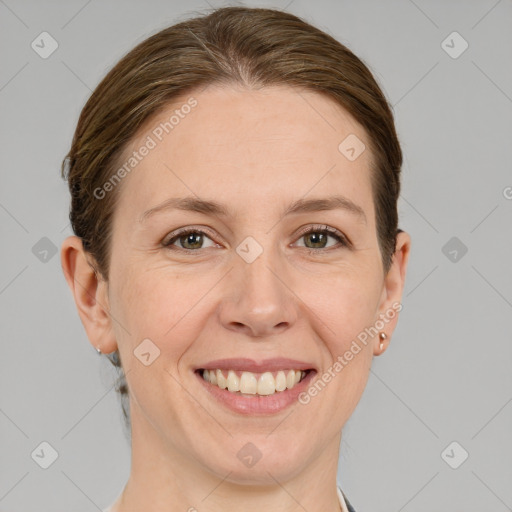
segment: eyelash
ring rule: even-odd
[[[317,249],[302,247],[301,248],[311,254],[317,254],[328,250],[344,248],[351,248],[352,246],[351,242],[341,233],[336,229],[326,225],[315,225],[309,227],[301,232],[298,238],[299,239],[311,233],[318,233],[330,235],[339,242],[339,246],[333,246],[325,248],[317,248]],[[208,236],[208,238],[212,239],[211,234],[206,230],[198,228],[185,228],[175,233],[168,241],[162,243],[163,246],[171,250],[176,250],[188,253],[198,252],[202,249],[187,249],[173,245],[179,238],[189,234],[200,234]]]

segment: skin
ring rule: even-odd
[[[321,94],[276,87],[251,90],[228,86],[209,87],[192,95],[199,103],[121,182],[122,191],[114,216],[109,282],[96,278],[78,237],[67,237],[61,248],[61,264],[91,344],[106,353],[119,349],[129,385],[132,425],[132,468],[130,478],[113,511],[145,511],[226,511],[241,503],[246,512],[266,510],[296,511],[299,503],[308,511],[339,511],[336,478],[341,431],[364,391],[373,357],[386,350],[397,321],[398,313],[381,329],[388,337],[381,351],[378,336],[374,336],[307,406],[297,403],[282,412],[264,417],[243,416],[229,410],[211,398],[192,371],[211,359],[237,357],[260,359],[283,356],[310,362],[319,369],[318,377],[348,350],[355,338],[401,300],[410,248],[410,235],[400,232],[391,268],[385,276],[377,236],[369,170],[370,149],[351,162],[337,149],[340,142],[352,133],[368,145],[367,133],[346,111]],[[141,224],[138,219],[144,211],[170,198],[189,196],[221,202],[234,214],[225,218],[203,213],[170,210],[153,215]],[[296,199],[326,198],[335,192],[343,195],[364,209],[366,221],[343,209],[283,215],[284,209]],[[317,224],[334,227],[350,240],[352,247],[343,246],[330,234],[326,242],[298,233],[300,228]],[[162,245],[176,229],[189,226],[210,230],[195,246],[176,240],[172,249]],[[146,124],[125,154],[139,148],[151,130],[187,101],[189,95]],[[132,352],[147,337],[160,348],[160,356],[149,366],[142,365]],[[264,250],[250,265],[236,253],[237,246],[250,235]],[[236,454],[248,441],[256,445],[263,457],[250,469],[240,462]]]

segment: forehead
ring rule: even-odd
[[[140,215],[141,211],[170,197],[193,195],[225,201],[241,208],[261,204],[261,199],[275,198],[278,203],[288,203],[307,194],[316,196],[338,192],[362,203],[371,203],[371,190],[369,168],[371,158],[367,133],[351,115],[329,98],[318,93],[285,87],[270,87],[254,90],[223,86],[210,86],[205,89],[194,91],[175,100],[146,122],[128,146],[123,156],[124,163],[137,151],[140,159],[123,180],[120,206],[129,204],[132,211]],[[355,159],[346,158],[347,140],[359,152],[365,143],[366,149]],[[139,151],[145,146],[151,149]]]

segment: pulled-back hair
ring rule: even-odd
[[[81,112],[70,149],[62,164],[62,175],[68,182],[71,195],[70,221],[75,235],[81,238],[85,250],[89,253],[98,276],[108,282],[111,247],[112,218],[117,200],[123,189],[122,183],[100,198],[94,193],[114,176],[126,147],[138,134],[140,127],[178,98],[211,84],[238,85],[249,89],[280,85],[316,92],[327,96],[351,114],[367,133],[371,158],[370,170],[378,239],[384,272],[389,270],[396,245],[398,226],[397,200],[399,196],[402,153],[395,129],[392,111],[378,84],[365,64],[345,46],[329,35],[290,13],[265,8],[225,7],[176,24],[162,30],[143,41],[123,57],[107,74],[93,92]],[[118,390],[123,398],[127,399],[128,391],[118,351],[109,360],[122,371]],[[123,412],[128,423],[127,400],[123,400]]]

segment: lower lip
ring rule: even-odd
[[[196,371],[195,373],[205,389],[218,401],[234,412],[247,415],[267,415],[279,413],[291,405],[298,400],[298,396],[307,389],[317,371],[310,370],[306,377],[292,388],[266,396],[255,395],[251,396],[243,396],[218,387],[204,380],[200,373]]]

